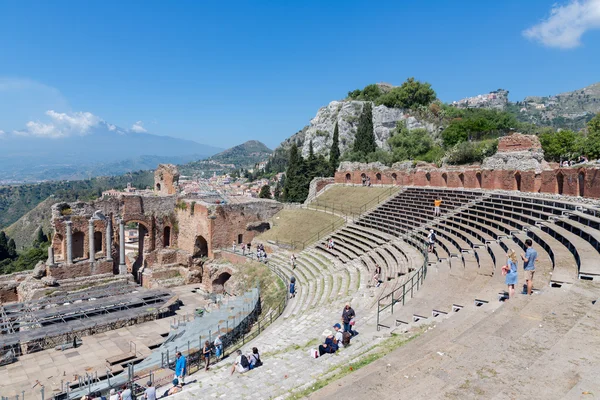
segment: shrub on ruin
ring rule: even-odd
[[[462,142],[453,147],[446,155],[446,161],[448,164],[459,165],[477,162],[481,162],[486,158],[496,153],[498,145],[498,139],[489,139],[491,140],[477,141],[470,141]]]
[[[429,83],[417,81],[412,77],[406,80],[400,87],[396,87],[387,93],[379,97],[376,101],[377,104],[381,104],[388,107],[401,108],[414,108],[420,106],[420,105],[427,106],[436,99],[436,94]]]

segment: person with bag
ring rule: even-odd
[[[503,267],[503,274],[506,276],[505,281],[508,287],[508,292],[509,294],[507,300],[513,297],[515,293],[515,286],[518,280],[517,269],[517,257],[516,253],[513,249],[509,249],[508,254],[507,265]]]
[[[296,278],[293,276],[290,277],[290,281],[289,288],[290,298],[294,298],[296,294],[295,287],[296,282]]]
[[[375,283],[375,287],[379,287],[381,283],[380,279],[381,273],[381,268],[380,266],[376,264],[375,271],[373,276],[373,280]]]
[[[353,320],[355,316],[355,311],[351,308],[349,303],[346,303],[342,313],[342,320],[344,327],[344,331],[350,333],[352,337],[353,336],[357,335],[355,334],[357,333],[352,330],[352,325],[354,325],[354,321]]]
[[[235,361],[232,366],[231,373],[232,376],[234,372],[243,373],[247,372],[250,368],[250,364],[246,356],[242,354],[242,350],[237,350],[237,356]]]
[[[257,348],[253,346],[251,354],[250,352],[247,356],[248,359],[250,364],[249,369],[251,370],[258,367],[262,366],[262,362]]]
[[[338,349],[338,346],[336,342],[332,332],[328,329],[323,332],[323,334],[326,338],[325,337],[325,342],[319,346],[319,356],[323,356],[323,354],[327,354],[327,353],[331,354],[335,353]]]
[[[223,345],[220,334],[219,336],[218,334],[213,344],[215,349],[215,355],[218,361],[220,359],[223,353]]]

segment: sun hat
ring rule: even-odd
[[[323,336],[331,336],[333,334],[331,330],[327,329],[323,331]]]
[[[110,389],[110,395],[116,394],[114,393],[116,392],[115,389]]]

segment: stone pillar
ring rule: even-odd
[[[66,260],[67,264],[71,264],[73,263],[72,242],[72,223],[71,221],[67,221],[65,222],[66,226]]]
[[[94,220],[90,219],[88,223],[88,233],[89,239],[88,237],[89,253],[89,261],[94,263],[95,259],[95,253],[94,232]]]
[[[119,263],[119,274],[123,275],[127,273],[127,267],[125,261],[125,225],[124,221],[121,217],[119,220],[119,247],[120,252]]]
[[[48,256],[47,263],[45,263],[49,266],[53,266],[55,265],[54,256],[54,251],[52,246],[50,245],[48,248]]]
[[[112,217],[108,216],[107,219],[107,224],[105,238],[106,236],[106,260],[108,261],[112,261]]]

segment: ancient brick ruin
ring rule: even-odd
[[[481,164],[438,167],[433,164],[419,162],[415,164],[411,162],[397,163],[390,167],[377,163],[366,164],[358,163],[342,163],[335,175],[335,183],[362,184],[363,178],[369,177],[372,184],[391,184],[407,186],[424,186],[456,188],[504,190],[538,193],[556,194],[594,198],[600,198],[600,165],[587,163],[566,167],[544,161],[541,146],[537,137],[533,135],[514,134],[500,139],[497,154],[488,158]]]
[[[206,262],[219,256],[220,249],[230,248],[233,242],[238,244],[251,242],[256,235],[269,227],[268,220],[283,207],[272,200],[252,199],[232,204],[210,203],[191,197],[180,198],[177,193],[179,173],[174,165],[159,165],[155,173],[154,191],[146,193],[123,192],[116,196],[107,196],[91,202],[58,203],[52,206],[52,224],[54,232],[47,262],[37,266],[33,273],[18,274],[6,277],[0,283],[0,296],[3,302],[27,300],[44,296],[48,289],[57,286],[64,287],[66,283],[83,279],[87,280],[84,284],[93,284],[94,281],[127,277],[148,288],[198,283],[207,291],[223,290],[224,281],[234,273],[224,265],[218,268],[204,268]],[[136,223],[138,232],[137,249],[133,257],[125,251],[126,243],[125,226]]]

